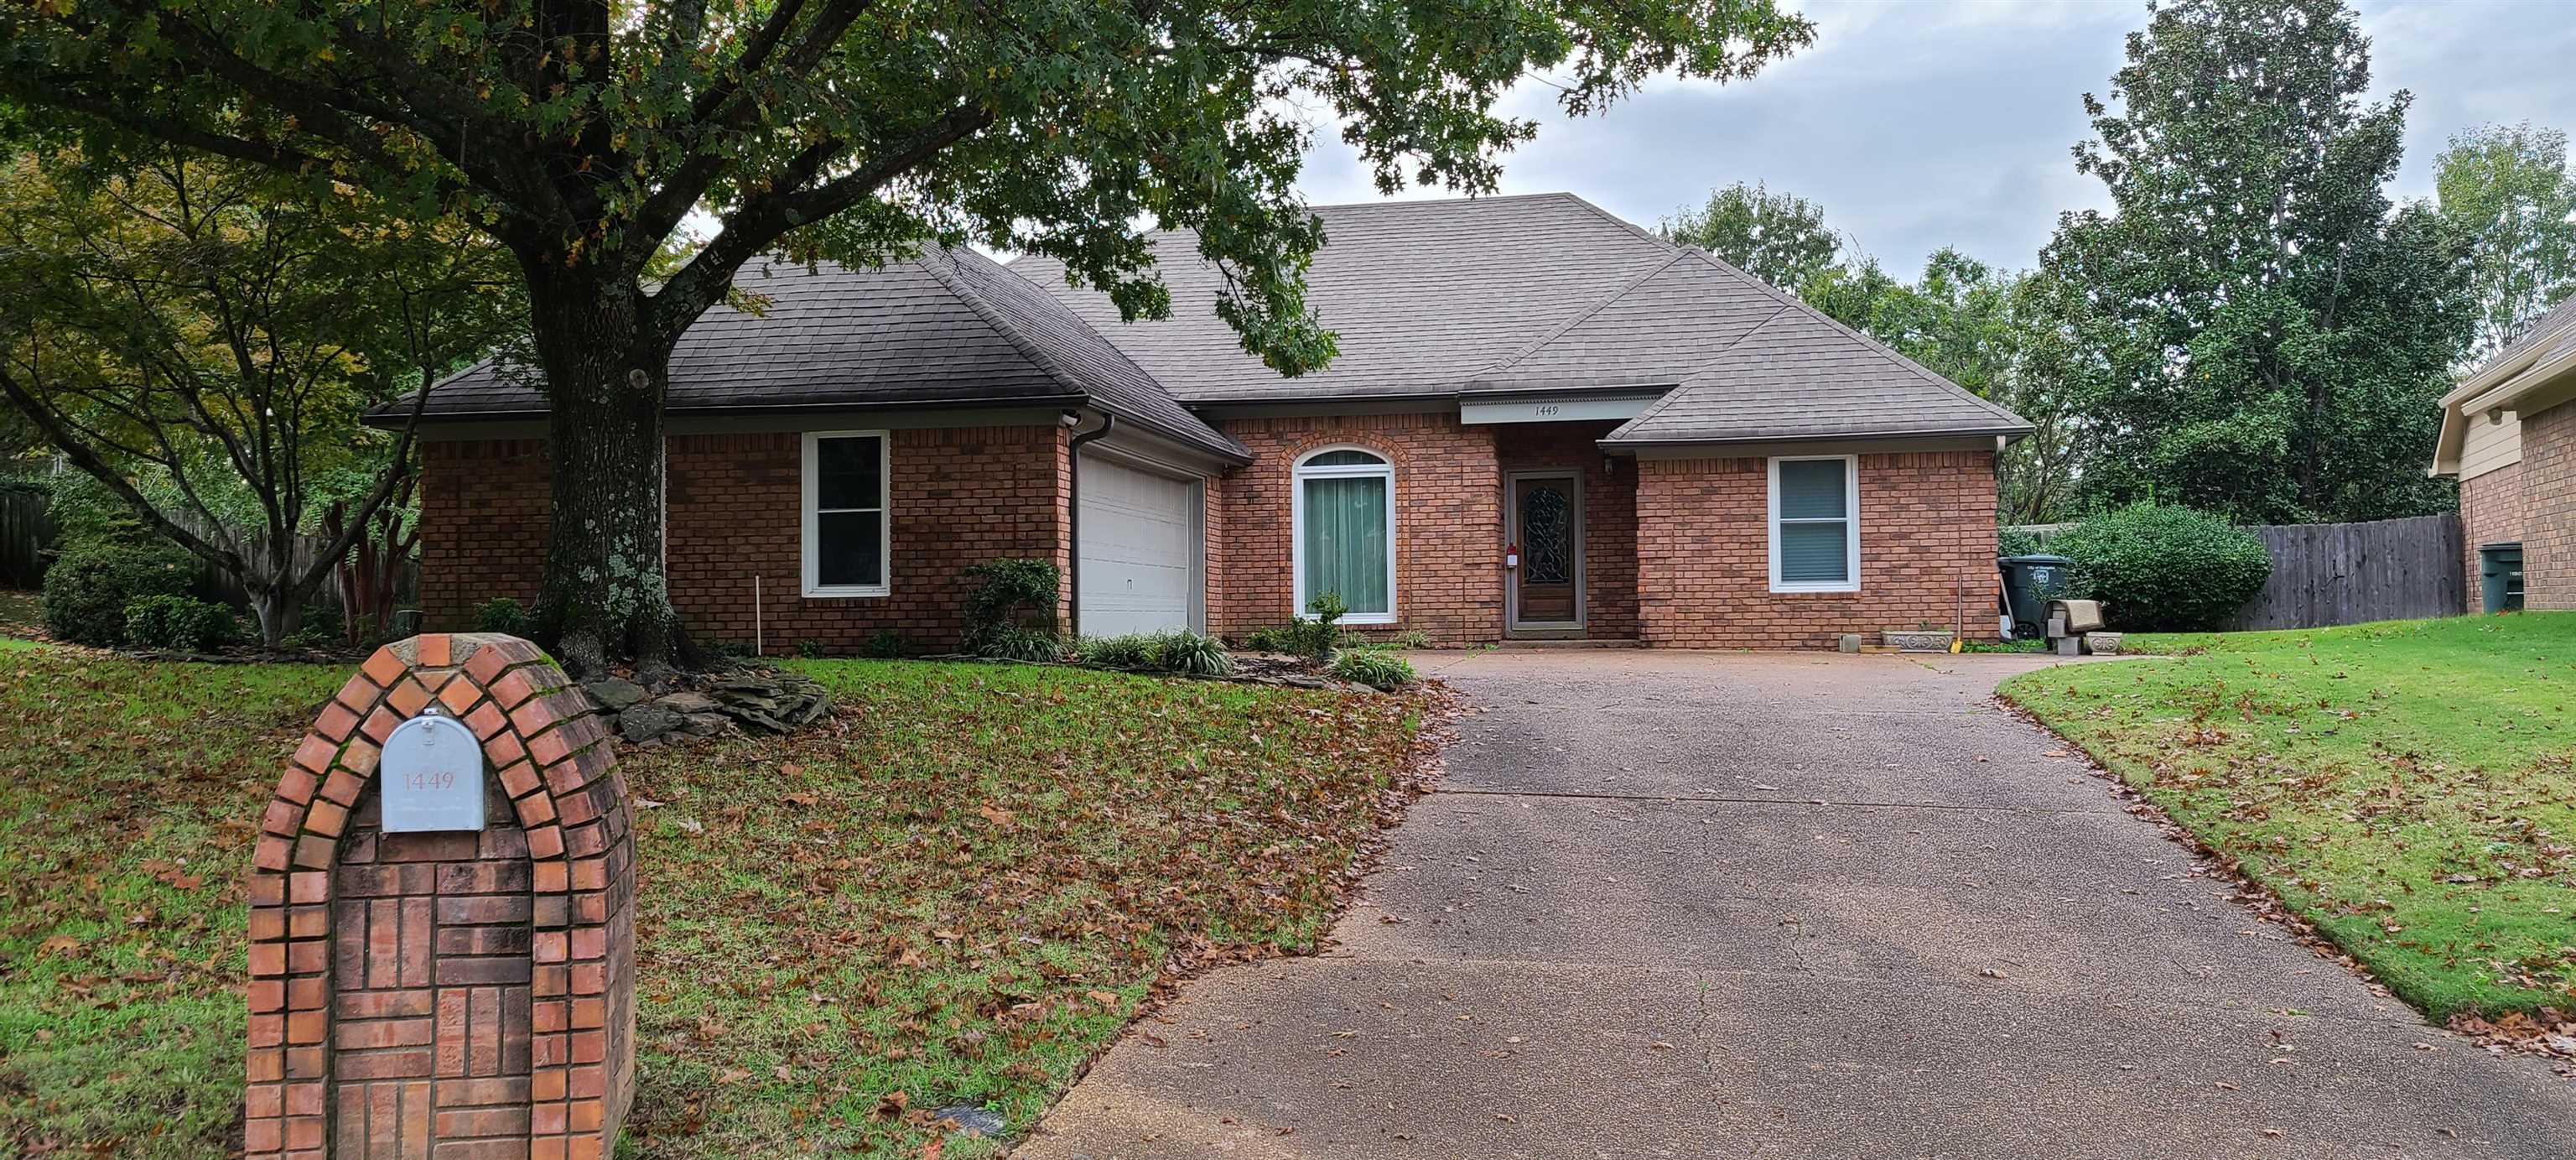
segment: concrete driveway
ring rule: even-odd
[[[1027,1158],[1196,1157],[2576,1157],[2576,1086],[2531,1058],[2499,1058],[2438,1030],[2247,910],[2044,735],[1988,705],[1994,683],[2043,661],[2019,657],[1758,656],[1624,651],[1508,651],[1427,659],[1486,711],[1464,722],[1443,790],[1419,803],[1326,955],[1226,969],[1200,981],[1111,1050],[1015,1154]]]

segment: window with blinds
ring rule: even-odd
[[[1770,586],[1773,591],[1857,591],[1859,570],[1856,498],[1856,458],[1851,456],[1775,458],[1770,461]]]

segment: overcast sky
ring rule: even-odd
[[[1902,277],[1914,277],[1926,256],[1946,243],[2003,268],[2031,266],[2062,210],[2107,206],[2099,181],[2075,172],[2069,149],[2089,133],[2079,94],[2106,95],[2127,33],[2146,24],[2144,0],[1931,2],[1781,1],[1805,12],[1819,26],[1815,45],[1750,80],[1727,86],[1666,80],[1602,115],[1571,122],[1556,112],[1544,87],[1526,86],[1506,107],[1542,122],[1538,139],[1505,159],[1504,193],[1570,191],[1644,226],[1737,180],[1759,181],[1820,203],[1832,224]],[[2403,88],[2413,93],[2399,197],[2430,197],[2432,159],[2452,134],[2484,123],[2525,121],[2576,132],[2576,0],[2503,0],[2481,3],[2380,0],[2357,4],[2372,48],[2374,98]],[[1348,149],[1327,132],[1304,175],[1303,189],[1316,205],[1379,199]],[[1407,197],[1450,195],[1415,189]]]

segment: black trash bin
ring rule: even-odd
[[[2063,597],[2073,560],[2065,557],[2045,554],[2033,554],[2000,558],[1998,564],[2003,576],[2008,609],[2013,622],[2013,636],[2017,639],[2036,638],[2044,635],[2049,601]]]

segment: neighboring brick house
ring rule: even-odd
[[[1328,242],[1308,273],[1309,299],[1341,351],[1325,371],[1285,379],[1248,355],[1211,309],[1222,283],[1185,233],[1154,236],[1174,306],[1169,320],[1124,324],[1104,295],[1068,285],[1061,265],[937,248],[876,270],[756,262],[736,285],[769,301],[759,316],[719,307],[689,331],[674,355],[669,403],[668,558],[673,599],[703,633],[784,653],[807,641],[850,652],[890,634],[915,650],[956,644],[965,565],[1000,557],[1049,558],[1068,570],[1065,616],[1087,635],[1184,626],[1235,636],[1297,617],[1319,593],[1339,595],[1354,626],[1457,646],[1515,638],[1593,638],[1675,647],[1829,647],[1838,635],[1966,620],[1971,635],[1993,635],[1996,455],[2029,425],[1719,260],[1660,239],[1566,194],[1318,208]],[[431,628],[463,627],[484,599],[534,597],[548,506],[542,396],[487,364],[440,384],[425,412],[423,602]]]
[[[2458,476],[2472,609],[2492,612],[2515,606],[2539,610],[2576,610],[2576,404],[2576,335],[2576,298],[2544,314],[2443,398],[2443,423],[2431,474]]]

